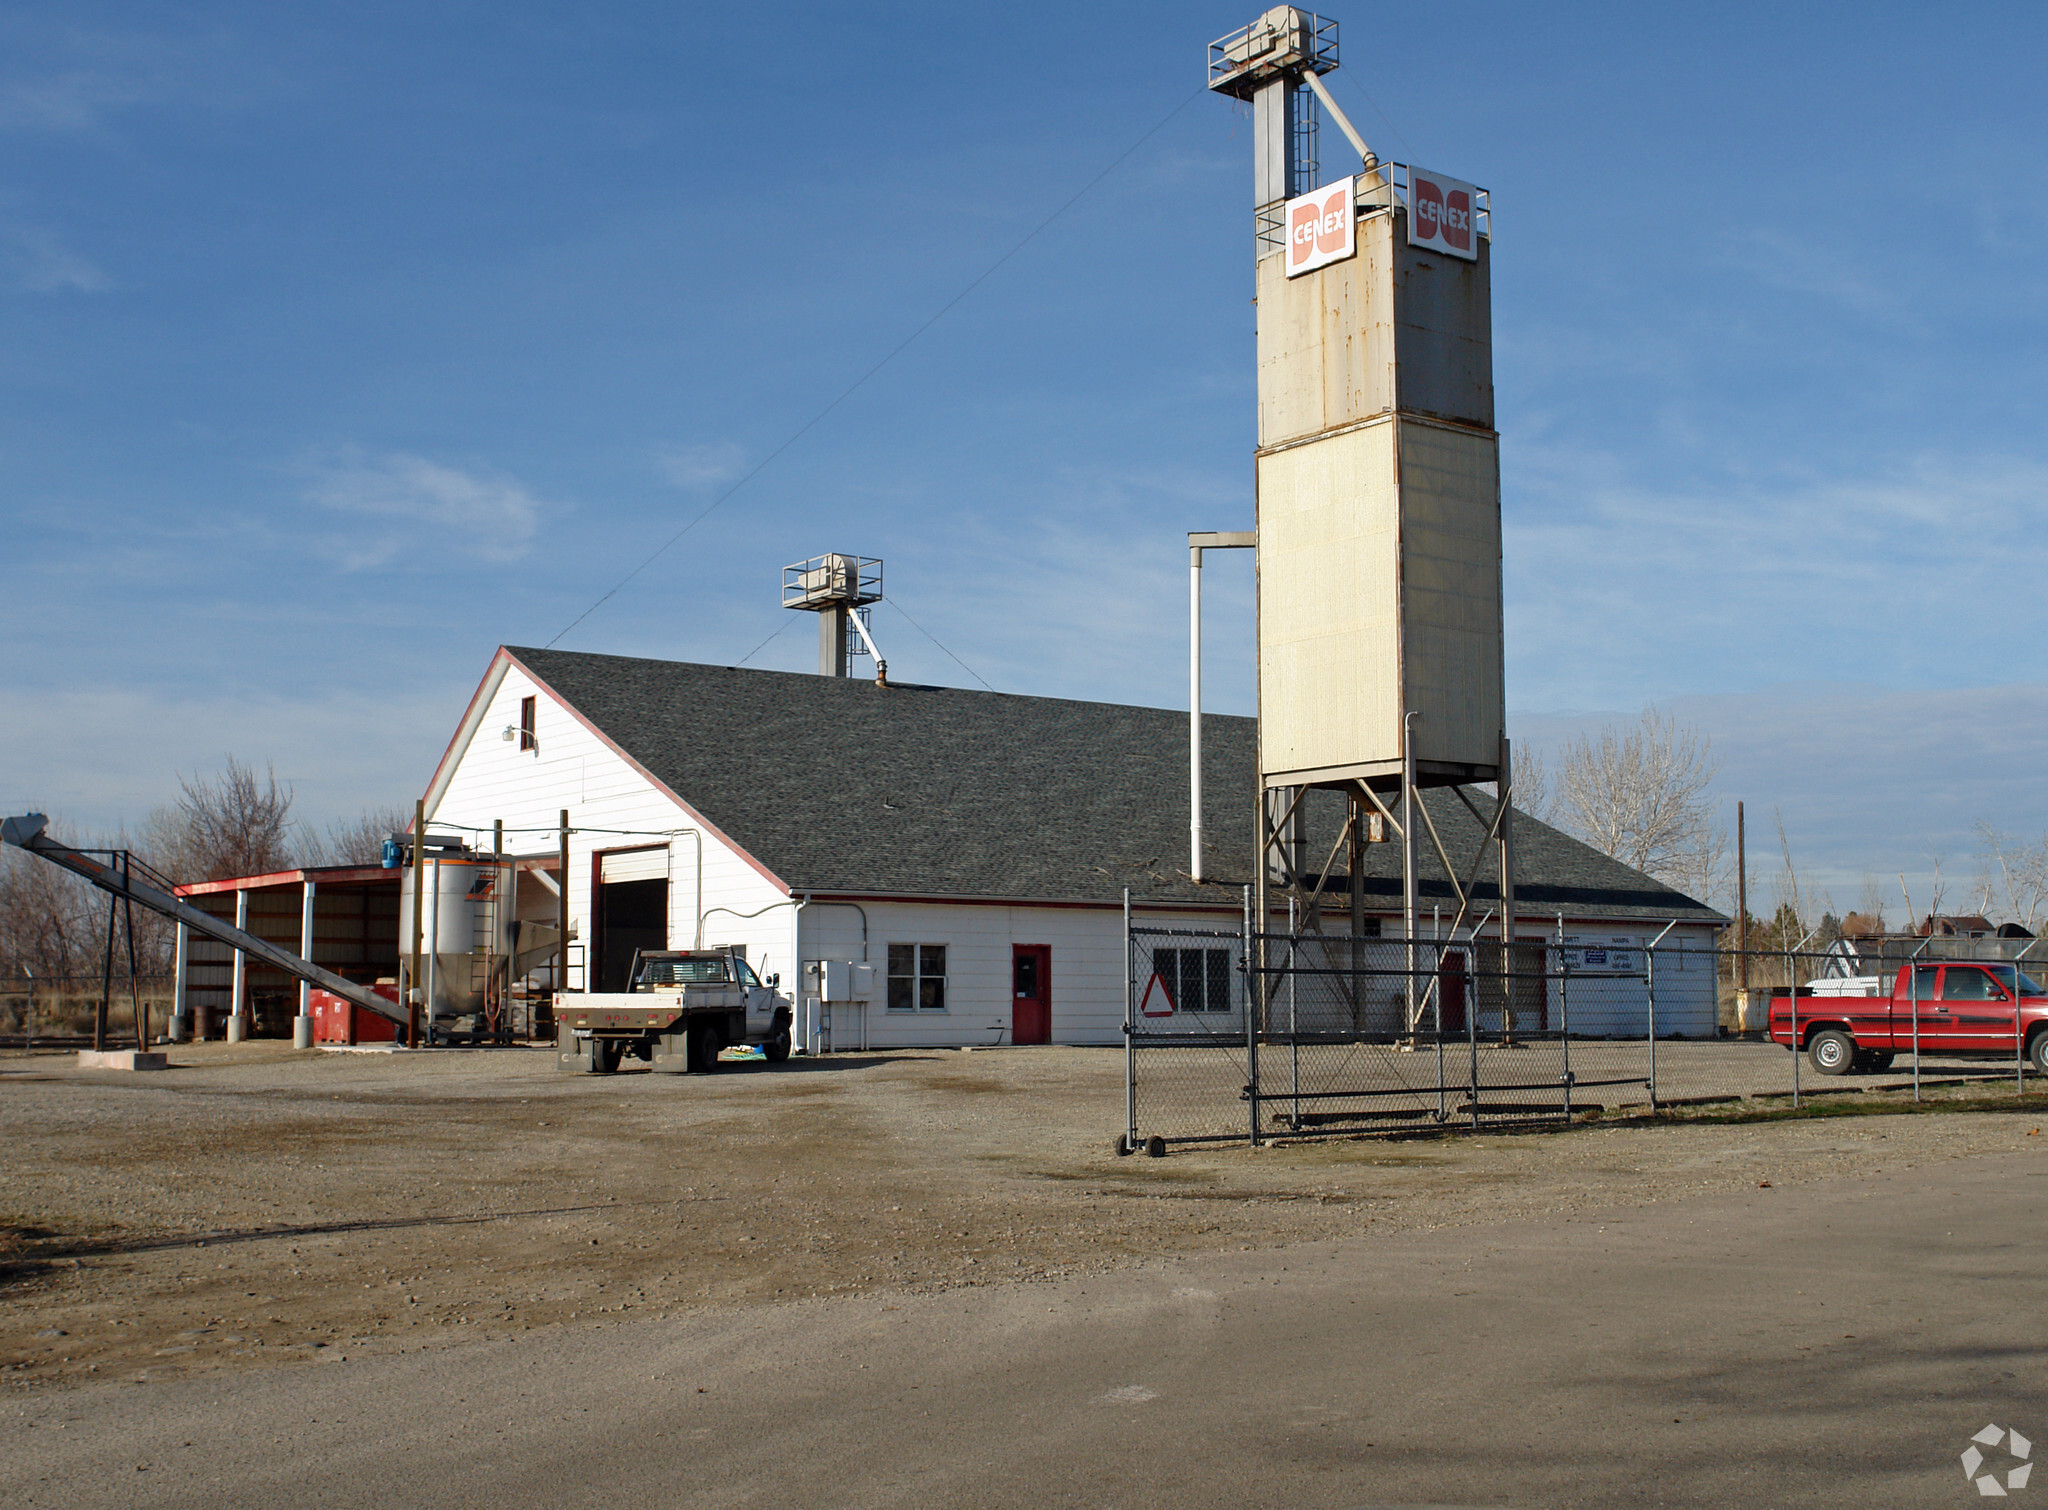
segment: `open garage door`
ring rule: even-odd
[[[595,975],[591,988],[602,993],[628,990],[630,967],[636,951],[668,948],[669,848],[663,845],[604,852],[598,854],[593,917]]]

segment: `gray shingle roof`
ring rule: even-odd
[[[1255,721],[1212,714],[1204,717],[1205,885],[1187,877],[1187,717],[1186,712],[1015,695],[559,651],[506,647],[510,656],[795,891],[1116,902],[1127,885],[1141,898],[1233,904],[1251,872]],[[1720,921],[1719,914],[1537,821],[1517,814],[1517,912]],[[1431,811],[1454,860],[1465,864],[1485,831],[1449,792],[1432,794]],[[1399,907],[1399,847],[1369,846],[1367,890],[1375,911]],[[1318,866],[1337,832],[1343,802],[1334,794],[1312,793],[1309,842]],[[1425,906],[1452,895],[1425,840]],[[1476,787],[1467,793],[1489,819],[1492,800]]]

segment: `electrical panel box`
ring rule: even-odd
[[[873,994],[874,968],[871,964],[840,960],[806,961],[803,968],[805,993],[824,1002],[856,1002],[870,1000]]]

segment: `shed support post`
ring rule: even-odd
[[[313,959],[317,883],[309,877],[303,882],[300,957],[309,961]],[[293,1030],[294,1048],[312,1048],[313,1040],[310,1001],[311,984],[302,979],[298,988],[298,1011]]]
[[[175,939],[173,997],[173,1017],[170,1033],[172,1042],[183,1042],[191,1037],[191,1022],[188,998],[189,980],[189,932],[186,924],[180,922],[176,925]]]
[[[302,958],[311,961],[314,957],[314,924],[317,883],[309,877],[303,882],[301,932],[299,953]],[[310,983],[302,980],[299,984],[298,1016],[303,1017],[310,1016]]]
[[[238,948],[234,956],[232,978],[230,1013],[226,1029],[226,1039],[230,1042],[240,1042],[247,1032],[246,1012],[248,1003],[246,990],[247,962],[246,954]],[[249,899],[247,890],[237,890],[236,895],[236,910],[235,927],[247,932]]]

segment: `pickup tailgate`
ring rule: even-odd
[[[735,983],[631,993],[591,993],[563,996],[556,1005],[556,1021],[575,1029],[596,1032],[644,1032],[665,1030],[686,1015],[698,1012],[730,1012],[746,1008],[744,989]]]

